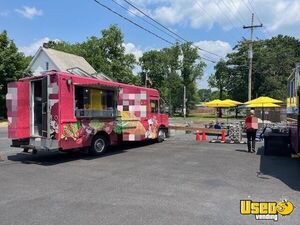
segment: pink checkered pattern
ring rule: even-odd
[[[126,94],[128,93],[123,93],[123,89],[121,89],[119,93],[118,106],[118,111],[126,111],[133,112],[136,117],[140,118],[142,117],[146,117],[147,113],[147,96],[146,91],[139,90],[141,91],[138,93],[134,93]]]
[[[140,123],[140,120],[142,118],[147,116],[147,95],[145,91],[139,90],[138,89],[138,93],[124,93],[122,88],[119,93],[118,105],[117,107],[118,111],[126,111],[133,112],[135,116],[139,119],[139,121],[136,121],[136,123]],[[145,135],[139,135],[126,133],[126,129],[123,134],[123,140],[126,141],[137,141],[141,140],[145,138]]]

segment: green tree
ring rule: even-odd
[[[190,43],[185,43],[181,44],[181,54],[182,58],[181,63],[180,69],[181,67],[181,76],[183,81],[183,85],[187,86],[186,87],[187,104],[187,113],[188,113],[190,109],[194,108],[194,107],[198,100],[197,89],[196,84],[196,80],[202,78],[204,69],[206,65],[205,64],[201,59],[201,58],[198,52],[198,49],[192,46],[192,43],[188,42]]]
[[[180,102],[177,96],[182,96],[182,86],[181,77],[175,72],[179,68],[178,59],[178,46],[174,46],[176,47],[167,48],[160,50],[152,50],[144,53],[142,57],[139,60],[141,68],[140,77],[141,81],[140,82],[144,85],[146,81],[146,76],[151,82],[151,87],[159,90],[161,96],[168,105],[169,109],[169,113],[172,115],[175,109],[182,105],[182,98]]]
[[[164,65],[166,61],[165,55],[163,51],[155,50],[150,50],[152,51],[145,52],[141,58],[140,57],[139,61],[141,68],[140,76],[141,82],[144,86],[147,81],[146,82],[146,77],[150,80],[151,86],[152,87],[161,90],[163,96],[166,96],[166,84],[165,79],[166,81],[167,68],[161,65]]]
[[[222,100],[224,99],[223,96],[224,91],[228,85],[227,85],[229,81],[230,77],[230,70],[227,66],[225,61],[223,60],[222,60],[218,62],[214,68],[216,72],[209,77],[208,82],[211,87],[213,87],[217,88],[219,92],[219,96],[218,98]]]
[[[212,94],[212,93],[211,89],[199,89],[198,91],[199,101],[202,102],[206,102],[211,100]]]
[[[165,48],[161,50],[154,50],[144,53],[140,60],[141,71],[140,75],[142,83],[145,83],[145,78],[146,76],[151,79],[153,83],[151,87],[159,89],[163,98],[166,100],[169,106],[169,112],[171,115],[178,109],[183,109],[183,86],[186,85],[187,107],[187,113],[197,103],[198,99],[196,80],[202,77],[205,64],[202,62],[197,49],[193,47],[191,43],[185,43],[183,44],[177,44],[169,48]]]
[[[85,41],[81,43],[72,44],[64,41],[60,42],[49,42],[48,45],[51,48],[82,56],[88,61],[97,72],[103,73],[109,77],[119,82],[135,84],[139,83],[138,82],[138,77],[133,74],[134,67],[137,63],[133,54],[125,54],[125,48],[123,45],[124,41],[124,37],[122,32],[116,25],[112,25],[107,29],[102,30],[99,38],[94,36],[90,37]]]
[[[296,63],[300,61],[300,41],[294,37],[279,35],[269,39],[258,41],[254,43],[253,54],[252,92],[252,98],[255,98],[264,95],[283,100],[285,100],[287,93],[287,79],[294,68]],[[219,77],[223,81],[222,90],[227,92],[230,98],[240,101],[247,101],[248,91],[248,42],[238,42],[234,49],[235,51],[227,55],[227,60],[219,62],[216,67],[216,72],[210,78],[211,82],[210,83],[211,87],[220,88],[219,83],[215,82],[218,74]]]
[[[25,57],[23,53],[18,52],[18,50],[14,42],[11,40],[9,38],[6,31],[0,32],[0,102],[1,106],[0,110],[1,110],[0,114],[4,116],[6,115],[5,110],[5,96],[7,92],[7,83],[10,82],[15,81],[27,75],[30,72],[26,70],[32,57]]]
[[[125,54],[125,48],[123,45],[124,41],[124,37],[122,32],[116,25],[112,25],[107,29],[102,30],[102,37],[100,40],[101,51],[105,60],[104,64],[109,65],[105,71],[101,71],[116,80],[120,82],[129,83],[137,83],[138,79],[133,73],[132,71],[136,63],[135,58],[133,54]]]

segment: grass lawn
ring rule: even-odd
[[[0,121],[0,128],[3,127],[7,127],[8,123],[7,120],[3,120],[5,119],[1,120]]]

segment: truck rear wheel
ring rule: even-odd
[[[158,131],[158,135],[157,140],[159,143],[164,141],[166,138],[166,130],[163,128],[159,128]]]
[[[104,135],[98,134],[100,135],[95,135],[92,141],[91,145],[89,149],[89,153],[92,155],[100,155],[104,153],[107,149],[108,145],[108,141],[106,137]]]

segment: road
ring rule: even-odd
[[[136,225],[147,224],[152,225],[166,224],[170,225],[195,224],[274,224],[269,221],[256,221],[254,216],[241,216],[240,211],[240,200],[245,199],[260,201],[278,201],[284,198],[291,200],[296,207],[292,215],[284,217],[279,216],[279,221],[275,224],[299,224],[300,218],[300,161],[285,157],[263,156],[259,154],[250,154],[245,152],[246,145],[213,144],[201,142],[197,143],[191,139],[184,139],[172,138],[162,143],[142,143],[116,147],[109,151],[104,157],[91,157],[84,153],[76,152],[72,154],[54,153],[46,153],[35,155],[27,155],[19,154],[20,150],[16,149],[10,149],[5,130],[0,129],[0,153],[4,159],[0,164],[0,220],[1,225],[16,224],[48,224],[67,225],[112,224]]]

